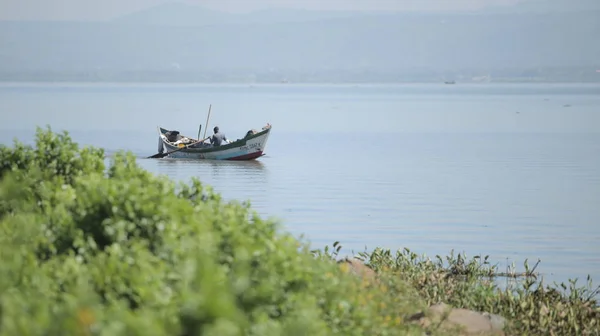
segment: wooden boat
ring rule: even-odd
[[[214,160],[254,160],[264,155],[264,151],[271,131],[271,124],[266,124],[261,131],[249,130],[243,139],[238,139],[229,143],[225,143],[216,147],[203,141],[179,134],[179,131],[172,131],[158,126],[159,132],[159,153],[168,153],[174,151],[166,156],[173,158],[203,159]]]

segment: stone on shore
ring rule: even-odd
[[[412,320],[424,326],[428,326],[443,319],[441,326],[443,328],[454,328],[458,327],[461,331],[461,335],[469,336],[480,335],[505,335],[503,331],[505,323],[505,319],[498,315],[473,311],[471,310],[459,308],[453,308],[446,304],[442,303],[433,305],[429,308],[427,313],[421,313],[413,316]],[[445,313],[449,314],[445,317]]]
[[[355,275],[364,278],[368,280],[376,280],[376,274],[374,270],[367,266],[360,260],[356,258],[349,259],[347,258],[342,260],[338,261],[338,263],[342,264],[342,269]]]

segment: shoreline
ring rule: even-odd
[[[392,86],[415,85],[433,85],[446,86],[450,88],[464,86],[481,86],[503,84],[515,85],[524,84],[553,85],[580,85],[595,86],[600,85],[600,78],[597,80],[584,81],[574,80],[509,80],[495,79],[490,81],[458,81],[453,84],[447,84],[442,81],[426,80],[428,81],[359,81],[292,81],[288,82],[272,81],[231,81],[173,80],[85,80],[78,79],[28,80],[0,79],[0,85],[47,85],[51,84],[72,85],[76,84],[81,85],[145,85],[149,86],[160,85],[187,86],[213,86],[217,85],[228,86],[358,86]]]

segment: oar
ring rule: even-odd
[[[211,108],[211,103],[209,106],[208,116],[207,117],[207,121],[206,123],[203,137],[206,138],[206,131],[208,128],[208,124],[210,116]]]
[[[147,158],[162,158],[173,153],[189,147],[190,146],[200,143],[208,139],[209,138],[204,138],[206,139],[200,140],[198,141],[184,146],[166,153],[158,153]]]

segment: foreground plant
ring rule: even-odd
[[[549,289],[525,287],[514,292],[500,290],[480,277],[494,275],[496,270],[461,257],[448,259],[452,265],[420,259],[407,250],[394,254],[379,249],[363,256],[378,273],[377,279],[353,276],[346,265],[334,261],[341,246],[335,244],[333,253],[327,248],[313,255],[305,243],[280,230],[279,223],[261,218],[245,203],[222,201],[221,197],[195,178],[189,184],[177,183],[141,169],[130,154],[118,153],[109,167],[105,167],[103,150],[78,147],[67,134],[38,129],[35,148],[17,143],[11,148],[0,146],[0,328],[0,335],[367,335],[448,335],[459,334],[438,325],[423,327],[410,320],[432,303],[444,302],[457,306],[499,313],[511,319],[510,331],[516,334],[598,334],[598,310],[587,292],[572,292],[569,298]]]
[[[105,168],[103,151],[92,148],[80,149],[65,133],[57,135],[48,130],[38,129],[35,148],[17,143],[12,148],[0,147],[0,303],[0,335],[7,335],[299,335],[375,335],[423,334],[420,327],[402,321],[425,306],[415,290],[405,282],[390,279],[383,289],[346,273],[335,263],[314,258],[304,243],[281,231],[277,222],[260,219],[247,205],[236,202],[224,203],[221,197],[195,179],[189,184],[177,184],[164,177],[156,176],[140,168],[130,154],[118,153],[110,166]]]

